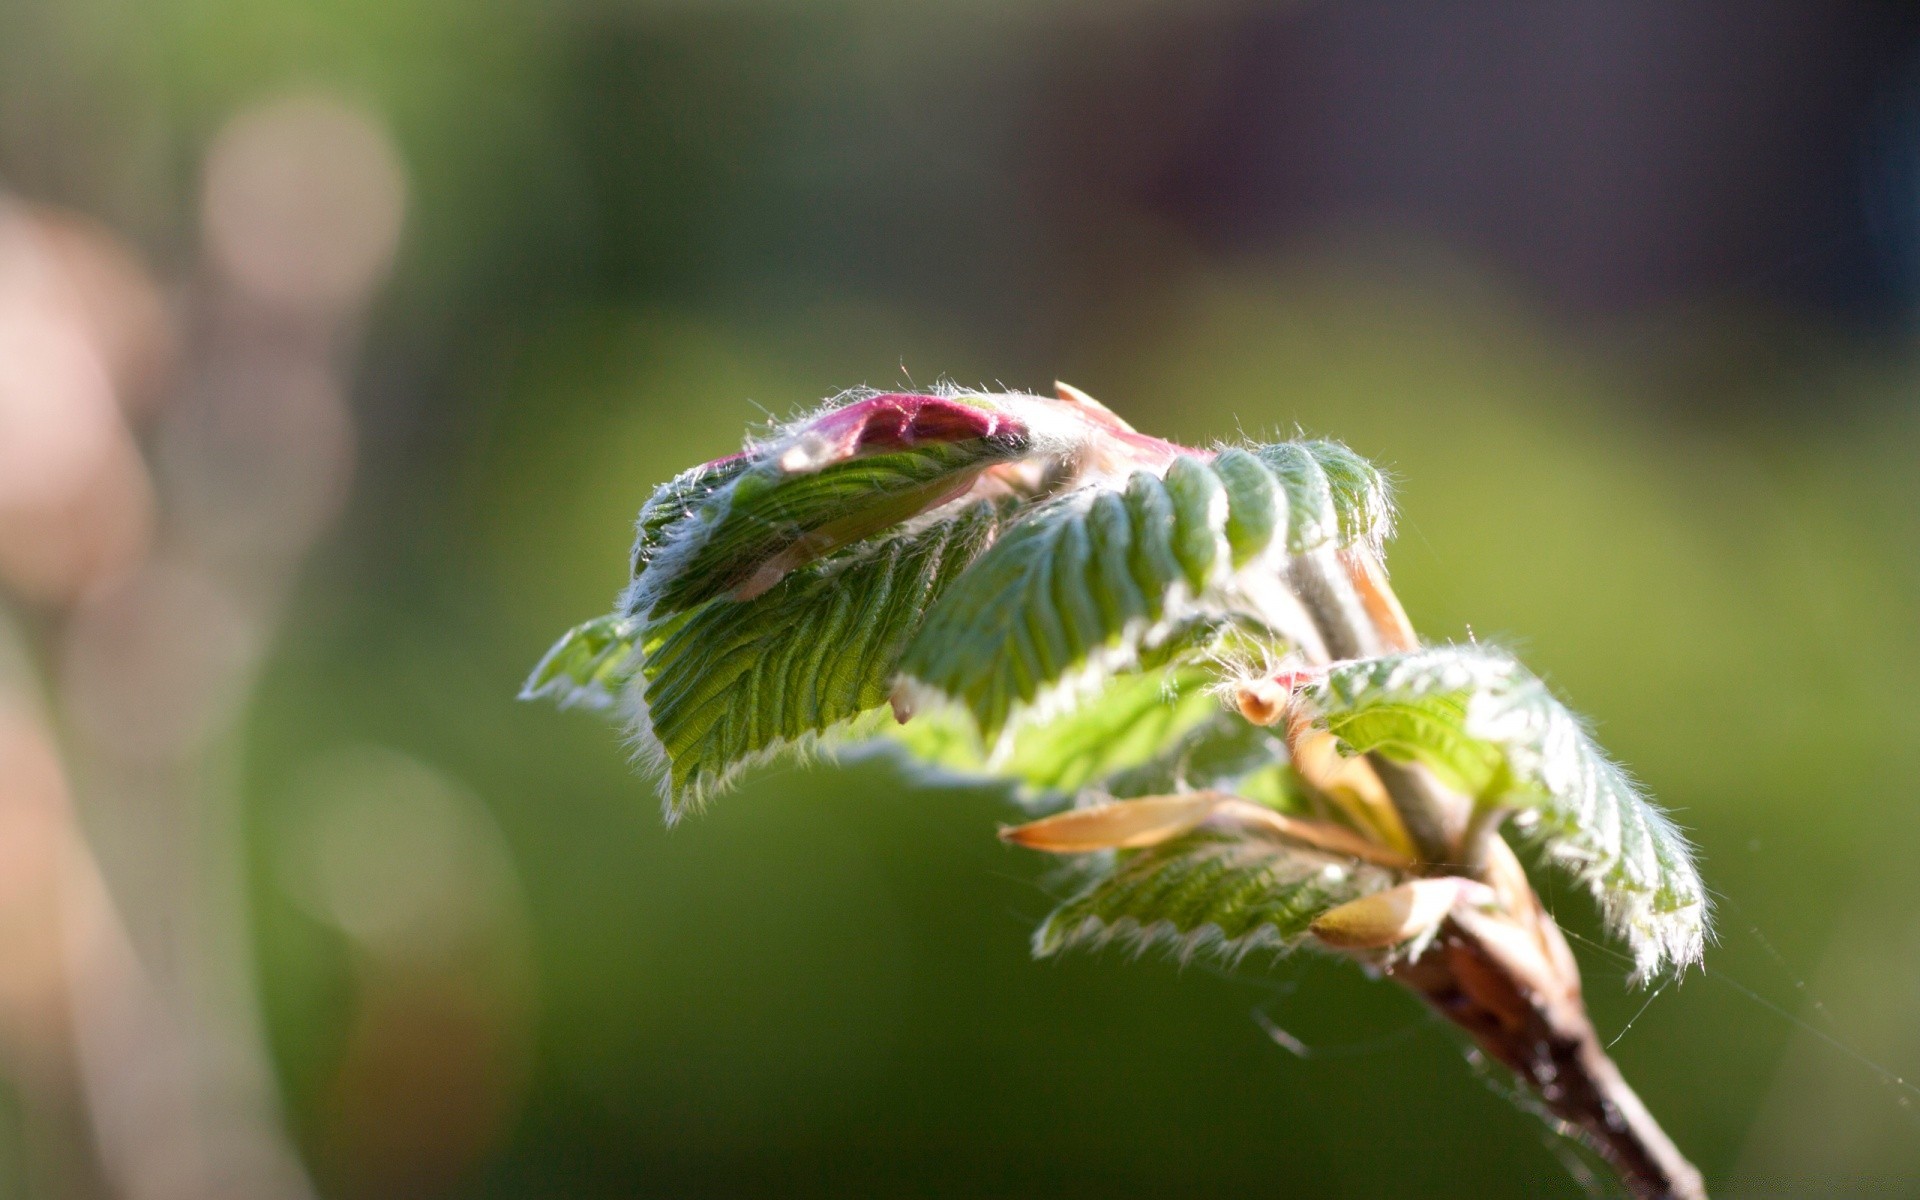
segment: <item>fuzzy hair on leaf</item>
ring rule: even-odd
[[[603,711],[614,709],[637,671],[636,663],[639,622],[619,614],[610,614],[580,624],[563,635],[534,668],[520,694],[520,700],[551,699],[561,708],[578,707]]]
[[[1273,731],[1249,725],[1219,704],[1208,663],[1182,660],[1166,666],[1116,675],[1106,686],[1069,706],[1022,712],[989,754],[967,714],[949,705],[920,711],[904,724],[889,722],[852,730],[830,747],[836,758],[853,760],[877,754],[887,756],[928,784],[973,786],[988,783],[1011,783],[1012,799],[1035,811],[1056,810],[1082,796],[1125,798],[1200,788],[1231,790],[1249,775],[1287,763],[1284,741]]]
[[[1125,479],[1094,484],[1035,507],[936,606],[902,662],[902,672],[912,683],[964,705],[991,742],[1022,706],[1044,705],[1062,693],[1098,688],[1117,672],[1133,668],[1173,629],[1191,621],[1242,618],[1265,622],[1277,638],[1316,638],[1296,603],[1276,603],[1278,565],[1292,556],[1350,544],[1375,545],[1391,528],[1391,506],[1380,474],[1336,442],[1305,442],[1218,450],[1209,462],[1188,454],[1173,458],[1162,474],[1136,469]]]
[[[837,396],[820,408],[748,441],[742,452],[689,471],[660,489],[642,512],[623,611],[635,616],[664,616],[724,595],[750,599],[794,568],[966,495],[995,467],[1025,464],[1040,483],[1056,468],[1106,470],[1115,462],[1164,463],[1178,448],[1134,432],[1102,407],[1016,393],[985,394],[944,387],[933,394],[883,393],[862,389]],[[1004,479],[1000,491],[1019,481]]]
[[[966,772],[964,739],[939,732],[940,712],[956,700],[985,737],[979,769],[1014,778],[1031,799],[1104,784],[1124,791],[1147,780],[1226,782],[1228,765],[1269,766],[1272,738],[1235,736],[1190,688],[1220,630],[1238,622],[1264,629],[1263,641],[1316,636],[1277,568],[1290,556],[1384,538],[1392,513],[1380,474],[1336,442],[1302,442],[1187,452],[1136,433],[1093,401],[943,391],[931,396],[854,391],[750,441],[741,453],[683,472],[656,491],[639,516],[630,585],[617,612],[575,629],[543,660],[523,694],[628,713],[640,757],[659,769],[673,814],[731,782],[741,769],[784,750],[800,750],[890,698],[925,717],[903,740]],[[1182,662],[1182,702],[1164,706],[1132,680]],[[911,546],[967,546],[924,579],[925,560]],[[980,534],[949,540],[955,522]]]
[[[1395,511],[1389,481],[1373,464],[1337,441],[1310,439],[1258,445],[1247,448],[1275,475],[1285,492],[1292,517],[1288,531],[1288,551],[1297,555],[1324,547],[1361,546],[1378,556],[1394,531]]]
[[[1183,962],[1202,955],[1232,963],[1257,950],[1288,951],[1301,942],[1316,919],[1341,905],[1395,885],[1400,879],[1394,871],[1243,831],[1204,828],[1148,849],[1093,856],[1092,877],[1077,894],[1054,909],[1034,935],[1034,953],[1043,958],[1075,947],[1096,949],[1117,941],[1139,955],[1153,949],[1168,951]]]
[[[801,434],[754,451],[723,485],[713,489],[659,534],[644,571],[635,577],[623,604],[631,615],[656,617],[684,611],[719,597],[749,598],[766,590],[791,570],[913,518],[964,493],[986,467],[1021,457],[1030,445],[1024,427],[983,409],[971,425],[943,411],[939,431],[953,440],[916,439],[914,420],[929,421],[928,405],[920,405],[909,418],[892,412],[906,427],[889,431],[889,440],[865,440],[857,430],[833,440]],[[954,411],[974,412],[970,407],[951,401]]]
[[[1000,831],[1005,842],[1071,860],[1076,885],[1033,935],[1036,956],[1109,944],[1226,961],[1307,946],[1351,956],[1413,990],[1527,1084],[1640,1194],[1698,1196],[1697,1177],[1614,1073],[1581,1009],[1578,968],[1501,831],[1515,829],[1592,891],[1611,931],[1632,946],[1636,982],[1698,962],[1708,938],[1708,903],[1686,839],[1541,682],[1507,655],[1475,646],[1424,648],[1385,573],[1395,513],[1386,477],[1343,444],[1305,439],[1193,449],[1142,434],[1082,391],[1058,384],[1056,397],[937,388],[929,394],[854,390],[747,440],[740,452],[682,472],[653,492],[638,516],[627,584],[613,613],[574,628],[540,661],[521,694],[626,714],[637,753],[657,772],[669,823],[774,755],[897,753],[925,779],[992,783],[1047,814]]]
[[[1505,653],[1477,646],[1449,646],[1335,664],[1299,693],[1319,724],[1355,753],[1378,752],[1399,760],[1421,762],[1486,809],[1513,811],[1515,825],[1541,845],[1550,860],[1574,873],[1594,894],[1613,932],[1627,941],[1636,958],[1635,980],[1643,982],[1664,967],[1682,969],[1700,959],[1708,933],[1709,906],[1687,840],[1669,818],[1597,746],[1581,721],[1534,676]]]
[[[694,610],[656,618],[646,626],[633,730],[642,752],[658,769],[670,818],[727,785],[743,769],[785,750],[806,750],[817,735],[887,703],[898,658],[927,607],[991,541],[1000,519],[998,505],[978,500],[959,511],[808,565],[752,600],[711,599]]]

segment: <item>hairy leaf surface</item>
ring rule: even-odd
[[[637,580],[647,569],[676,526],[687,520],[721,488],[727,485],[753,463],[747,454],[739,454],[689,468],[659,487],[642,507],[636,522],[636,539],[630,557],[631,578]]]
[[[816,469],[794,471],[777,459],[749,466],[666,531],[629,593],[627,611],[662,616],[689,609],[723,596],[755,596],[794,568],[894,526],[963,492],[983,468],[1018,456],[1025,443],[1016,438],[979,438],[833,462]]]
[[[928,606],[985,547],[999,519],[991,502],[975,502],[951,520],[943,519],[806,566],[751,600],[715,599],[690,612],[657,618],[650,625],[641,669],[644,679],[643,735],[663,761],[670,813],[722,785],[744,765],[887,703],[897,659]]]
[[[1375,552],[1394,533],[1394,501],[1379,468],[1338,442],[1307,441],[1252,446],[1252,452],[1281,483],[1290,515],[1285,546],[1298,556],[1328,545],[1366,545]]]
[[[1249,601],[1241,586],[1271,587],[1274,557],[1384,536],[1389,508],[1378,472],[1343,447],[1324,441],[1245,449],[1225,448],[1208,463],[1187,455],[1173,459],[1163,477],[1140,469],[1119,486],[1089,486],[1040,506],[1003,538],[936,606],[902,662],[906,676],[965,705],[989,741],[999,734],[1019,707],[1038,704],[1081,674],[1097,678],[1138,661],[1177,623],[1208,615],[1277,620],[1275,611]]]
[[[660,490],[642,513],[624,612],[647,617],[684,611],[717,597],[752,598],[789,571],[964,495],[993,467],[1020,464],[978,494],[1043,491],[1069,484],[1084,473],[1104,474],[1133,465],[1164,466],[1180,448],[1135,432],[1103,407],[1076,393],[1053,399],[1015,393],[987,395],[946,391],[930,395],[857,391],[752,441],[743,452],[687,473]]]
[[[1120,799],[1196,789],[1226,790],[1290,812],[1298,807],[1299,794],[1296,782],[1285,778],[1287,755],[1284,739],[1275,731],[1250,724],[1235,713],[1216,709],[1184,732],[1163,742],[1159,752],[1142,762],[1108,774],[1097,780],[1100,792]]]
[[[1278,479],[1285,492],[1290,518],[1287,534],[1288,550],[1298,555],[1328,546],[1363,545],[1377,552],[1392,532],[1393,505],[1385,478],[1369,461],[1338,442],[1323,440],[1303,440],[1256,446],[1251,451]]]
[[[1316,918],[1339,905],[1394,885],[1399,878],[1391,871],[1250,832],[1205,828],[1149,849],[1113,854],[1076,896],[1059,905],[1035,934],[1034,951],[1042,957],[1080,946],[1098,947],[1116,940],[1137,949],[1168,948],[1184,958],[1207,952],[1233,961],[1256,949],[1288,950],[1300,940]]]
[[[1100,691],[1061,712],[1019,720],[992,756],[983,749],[978,735],[963,714],[939,710],[919,714],[904,726],[883,727],[876,734],[927,766],[963,779],[1009,779],[1026,800],[1058,802],[1084,789],[1122,797],[1175,789],[1174,773],[1191,759],[1194,770],[1176,782],[1209,787],[1224,778],[1214,767],[1240,764],[1242,774],[1270,761],[1278,740],[1259,730],[1269,749],[1253,763],[1237,739],[1230,764],[1215,746],[1234,725],[1250,730],[1244,721],[1231,720],[1210,691],[1212,672],[1196,664],[1178,664],[1119,676]]]
[[[635,652],[640,623],[616,613],[588,621],[568,631],[544,656],[523,687],[520,699],[550,698],[561,707],[581,707],[599,710],[612,708],[636,672]]]
[[[1550,858],[1575,872],[1593,891],[1615,932],[1630,942],[1641,978],[1666,965],[1684,967],[1701,957],[1707,928],[1707,902],[1687,841],[1666,815],[1597,747],[1580,721],[1535,677],[1505,654],[1474,647],[1444,647],[1340,664],[1301,691],[1320,723],[1355,752],[1377,751],[1400,760],[1421,762],[1486,808],[1513,808],[1517,824],[1540,841]]]

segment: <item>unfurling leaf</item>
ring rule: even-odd
[[[561,707],[582,707],[602,710],[614,707],[636,671],[635,654],[639,622],[615,613],[590,620],[568,631],[538,663],[520,692],[520,699],[550,698]]]
[[[714,599],[692,612],[657,619],[649,625],[640,671],[644,681],[640,722],[644,747],[661,758],[670,814],[699,800],[745,766],[886,703],[898,657],[927,607],[985,546],[997,523],[996,506],[983,500],[947,519],[858,548],[791,573],[774,588],[749,600]]]
[[[1277,638],[1298,632],[1270,602],[1273,567],[1285,555],[1384,536],[1389,509],[1378,473],[1335,443],[1313,442],[1219,451],[1209,463],[1188,455],[1173,459],[1162,476],[1140,469],[1124,481],[1091,485],[1042,505],[1017,524],[936,606],[902,662],[903,673],[915,683],[964,704],[991,742],[1020,708],[1043,703],[1084,675],[1098,680],[1136,663],[1194,625],[1239,618],[1266,625]]]
[[[1017,394],[854,393],[749,443],[744,451],[683,474],[659,490],[642,511],[633,558],[632,582],[621,607],[631,616],[666,616],[722,596],[748,599],[772,586],[789,571],[960,498],[1036,494],[1139,465],[1163,467],[1179,450],[1170,443],[1138,434],[1102,407],[1080,398],[1053,399]]]
[[[1707,902],[1687,841],[1670,820],[1594,743],[1579,720],[1535,677],[1505,654],[1476,647],[1443,647],[1335,665],[1299,693],[1320,724],[1354,752],[1378,752],[1392,758],[1422,763],[1487,809],[1512,809],[1516,824],[1538,840],[1552,860],[1572,870],[1592,890],[1613,929],[1633,947],[1639,977],[1645,978],[1665,966],[1684,967],[1700,959],[1707,931]]]
[[[1197,451],[1142,435],[1085,394],[1061,385],[1058,396],[850,393],[658,488],[639,514],[628,583],[614,614],[576,627],[540,662],[522,695],[621,711],[661,776],[669,820],[774,753],[896,751],[936,774],[1004,784],[1020,801],[1055,812],[1000,832],[1009,843],[1072,859],[1080,886],[1035,932],[1036,954],[1113,942],[1228,958],[1307,944],[1361,958],[1425,998],[1536,1092],[1549,1113],[1626,1173],[1635,1194],[1698,1196],[1697,1178],[1612,1071],[1581,1009],[1578,967],[1499,829],[1509,820],[1590,886],[1614,930],[1632,943],[1640,977],[1700,958],[1708,907],[1685,840],[1540,683],[1507,657],[1475,648],[1424,649],[1387,581],[1382,551],[1394,517],[1383,475],[1342,445],[1314,440]]]
[[[645,573],[675,527],[689,517],[714,494],[752,464],[749,454],[741,453],[689,468],[658,488],[642,507],[636,522],[636,538],[630,557],[630,574],[633,581]]]
[[[1022,395],[863,395],[782,427],[735,455],[686,471],[656,491],[640,514],[630,585],[616,614],[581,627],[545,660],[525,693],[609,708],[623,689],[634,690],[640,743],[662,765],[671,806],[702,796],[772,750],[802,744],[879,705],[904,660],[897,712],[928,709],[896,740],[939,767],[1014,777],[1032,798],[1112,785],[1116,793],[1227,781],[1282,758],[1277,740],[1251,735],[1208,701],[1206,651],[1229,625],[1244,625],[1269,645],[1287,620],[1305,621],[1271,569],[1278,555],[1380,536],[1388,507],[1377,472],[1331,442],[1218,450],[1207,459],[1136,432],[1086,397],[1064,390],[1060,400]],[[914,606],[890,608],[905,550],[985,503],[994,508],[964,560],[943,561],[937,581],[922,580]],[[1109,686],[1078,707],[1036,705],[1082,668]],[[945,706],[919,704],[929,691],[960,698],[986,743],[955,729]],[[793,648],[776,628],[810,636],[832,623],[837,646]],[[841,674],[767,683],[773,670],[812,672],[818,660]],[[856,684],[842,667],[854,658],[863,664]]]
[[[1035,954],[1046,956],[1073,947],[1098,947],[1117,940],[1138,950],[1169,948],[1183,958],[1206,952],[1234,961],[1257,949],[1288,950],[1307,934],[1314,921],[1336,907],[1396,884],[1397,874],[1381,867],[1245,829],[1209,825],[1147,849],[1121,852],[1100,863],[1083,889],[1052,912],[1034,936]]]
[[[715,467],[729,476],[686,507],[683,514],[653,529],[644,514],[634,560],[640,568],[625,601],[628,613],[660,618],[721,597],[750,598],[765,591],[790,571],[947,502],[967,491],[985,468],[1022,457],[1031,449],[1034,437],[1026,424],[986,399],[882,395],[833,410]],[[657,497],[648,507],[683,505],[676,480],[674,497]]]
[[[918,762],[961,779],[1002,779],[1012,781],[1023,801],[1059,803],[1085,788],[1118,795],[1175,790],[1168,773],[1184,764],[1160,764],[1161,757],[1207,740],[1204,732],[1226,714],[1209,691],[1213,675],[1200,665],[1181,664],[1117,676],[1105,689],[1059,711],[1033,715],[1017,723],[989,756],[965,713],[939,708],[917,714],[907,724],[886,726],[875,734],[882,743],[901,749]],[[1180,781],[1208,785],[1223,777],[1211,771],[1218,757],[1201,752],[1184,755],[1196,768]],[[1240,767],[1236,775],[1285,757],[1278,740],[1266,737],[1266,753]]]
[[[1323,440],[1301,440],[1251,447],[1251,452],[1276,476],[1285,491],[1291,516],[1287,539],[1288,549],[1297,555],[1330,546],[1359,545],[1378,554],[1383,543],[1392,536],[1394,513],[1389,487],[1378,468],[1340,443]]]
[[[965,704],[990,742],[1004,728],[1017,702],[1031,703],[1094,654],[1116,656],[1127,634],[1137,643],[1164,614],[1168,594],[1185,572],[1175,553],[1175,513],[1166,488],[1155,475],[1136,472],[1124,492],[1089,488],[1045,505],[1008,533],[931,613],[903,663],[903,672],[916,682]]]

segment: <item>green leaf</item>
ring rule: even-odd
[[[982,468],[1019,456],[1022,444],[1004,439],[984,438],[850,459],[803,471],[791,471],[777,459],[749,466],[666,532],[646,571],[634,581],[626,606],[629,612],[666,616],[730,594],[755,596],[794,568],[890,528],[965,491]]]
[[[1291,618],[1263,600],[1278,584],[1273,557],[1383,536],[1389,511],[1379,474],[1343,447],[1320,441],[1278,446],[1220,450],[1209,464],[1187,455],[1175,458],[1162,477],[1137,469],[1120,488],[1110,483],[1084,488],[1038,506],[997,543],[935,607],[902,662],[903,673],[918,684],[961,703],[992,742],[1022,706],[1039,705],[1079,682],[1098,681],[1141,662],[1181,623],[1236,618],[1277,624]],[[1298,630],[1270,628],[1279,638]]]
[[[1444,647],[1338,664],[1300,693],[1321,724],[1355,752],[1378,751],[1394,759],[1422,762],[1487,809],[1512,809],[1517,826],[1541,843],[1550,859],[1572,870],[1594,893],[1615,933],[1631,944],[1642,980],[1665,965],[1683,968],[1702,956],[1709,908],[1687,841],[1674,824],[1595,744],[1580,721],[1535,677],[1505,654],[1476,647]]]
[[[1216,564],[1229,557],[1224,537],[1229,513],[1224,483],[1209,466],[1192,457],[1182,456],[1172,461],[1161,483],[1172,502],[1174,520],[1172,546],[1187,584],[1196,595],[1205,593],[1214,578]]]
[[[1033,705],[1075,670],[1092,664],[1104,674],[1138,663],[1141,650],[1171,633],[1167,619],[1190,616],[1184,597],[1204,589],[1230,553],[1223,540],[1227,509],[1224,486],[1208,467],[1187,456],[1169,468],[1169,483],[1144,470],[1132,472],[1123,492],[1104,487],[1082,489],[1038,508],[997,543],[935,607],[902,664],[905,675],[965,705],[990,742],[1005,728],[1018,703]]]
[[[637,580],[648,568],[676,526],[687,520],[721,488],[733,480],[752,464],[748,456],[743,454],[693,467],[681,473],[658,488],[643,506],[636,521],[636,540],[630,556],[631,579]]]
[[[1287,527],[1289,510],[1288,499],[1274,475],[1257,457],[1242,448],[1226,447],[1217,452],[1211,464],[1229,499],[1224,531],[1231,550],[1233,567],[1240,568],[1267,551],[1277,531]]]
[[[1009,730],[998,757],[988,757],[969,718],[948,708],[922,712],[903,726],[890,721],[852,726],[833,752],[844,761],[875,752],[903,756],[912,767],[929,769],[935,781],[968,784],[1011,782],[1017,799],[1038,808],[1058,807],[1080,793],[1123,799],[1197,789],[1226,790],[1283,811],[1301,811],[1302,797],[1288,767],[1284,739],[1225,710],[1204,690],[1210,677],[1203,667],[1189,666],[1126,674],[1064,713],[1017,721]]]
[[[1104,578],[1097,587],[1084,580],[1090,561],[1109,572],[1117,558],[1104,548],[1096,557],[1091,545],[1085,503],[1095,497],[1083,492],[1047,505],[1000,540],[933,609],[902,662],[904,674],[966,701],[991,739],[1005,725],[1015,697],[1032,701],[1043,686],[1107,640],[1107,631],[1146,612],[1139,588]],[[1103,511],[1116,501],[1110,492],[1098,495]],[[1124,519],[1097,523],[1126,531]]]
[[[808,745],[815,734],[886,704],[899,655],[929,605],[990,540],[999,520],[991,502],[976,502],[949,518],[847,551],[796,570],[767,592],[748,600],[713,599],[691,612],[663,616],[651,621],[641,670],[645,681],[641,727],[643,745],[661,761],[670,816],[726,784],[737,771],[786,747]]]
[[[1185,666],[1119,677],[1097,695],[1036,728],[1018,732],[1007,755],[992,765],[1038,790],[1068,795],[1154,760],[1198,726],[1221,713],[1219,700],[1207,692],[1211,677],[1201,667]]]
[[[1393,509],[1388,483],[1376,467],[1340,443],[1323,440],[1303,440],[1252,447],[1252,453],[1277,477],[1285,493],[1291,517],[1287,545],[1292,554],[1301,554],[1327,546],[1364,545],[1377,553],[1392,533]]]
[[[1150,849],[1104,856],[1091,881],[1050,915],[1034,936],[1034,953],[1044,957],[1074,947],[1098,947],[1117,940],[1137,950],[1168,948],[1184,960],[1203,952],[1234,961],[1257,949],[1284,951],[1295,946],[1318,916],[1340,905],[1398,883],[1394,872],[1247,831],[1206,827]]]
[[[1281,781],[1274,772],[1288,773],[1285,741],[1275,730],[1252,725],[1237,714],[1218,710],[1166,744],[1149,760],[1103,777],[1099,782],[1100,791],[1119,799],[1197,789],[1221,789],[1278,809],[1297,810],[1297,786],[1290,779]]]
[[[590,620],[568,631],[545,655],[529,677],[520,694],[522,700],[549,698],[561,707],[580,707],[602,710],[614,707],[636,672],[635,652],[640,623],[617,613]]]
[[[1106,688],[1064,711],[1017,722],[995,755],[989,757],[967,719],[950,709],[940,708],[917,714],[905,725],[889,725],[874,732],[888,744],[938,772],[970,781],[1004,779],[1012,781],[1024,801],[1057,803],[1086,788],[1112,795],[1147,795],[1148,781],[1167,774],[1161,760],[1194,739],[1196,734],[1226,715],[1209,690],[1212,674],[1198,665],[1179,665],[1117,676]],[[1139,791],[1117,783],[1131,779]],[[1193,786],[1216,782],[1211,776]]]

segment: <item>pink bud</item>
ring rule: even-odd
[[[794,473],[816,470],[833,462],[924,446],[996,439],[1017,447],[1025,442],[1028,432],[1024,424],[1008,413],[943,397],[903,393],[883,393],[835,409],[787,431],[790,443],[778,459],[784,469]]]

